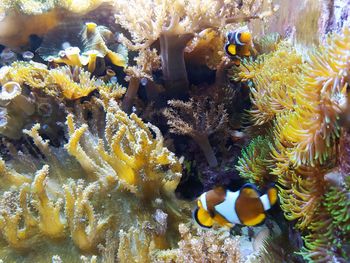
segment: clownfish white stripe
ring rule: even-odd
[[[235,40],[236,44],[240,45],[244,45],[245,44],[240,41],[238,35],[239,37],[239,33],[237,32],[235,32]]]
[[[264,194],[264,195],[260,197],[260,199],[263,205],[265,211],[269,210],[271,207],[270,201],[267,194]]]
[[[204,210],[208,211],[206,199],[206,192],[204,193],[200,196],[200,201]]]
[[[237,199],[239,195],[239,191],[235,192],[227,191],[225,200],[221,203],[215,206],[215,210],[227,220],[232,223],[235,224],[241,224],[241,222],[238,217],[235,210],[235,204]]]

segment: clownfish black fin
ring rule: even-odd
[[[202,208],[198,208],[198,207],[194,210],[193,215],[193,217],[198,225],[199,225],[204,228],[210,228],[213,226],[214,222],[212,218],[208,212]]]

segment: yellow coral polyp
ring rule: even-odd
[[[82,69],[74,68],[73,71],[78,71],[78,73],[70,71],[72,70],[67,66],[51,70],[50,71],[50,75],[52,79],[52,82],[58,85],[64,97],[68,99],[73,100],[83,97],[88,96],[91,92],[97,88],[96,81],[94,78],[90,79],[90,73],[85,71]]]
[[[9,68],[6,75],[0,81],[2,84],[7,79],[17,82],[20,84],[25,84],[30,86],[34,88],[39,88],[43,89],[49,84],[50,80],[49,71],[45,65],[43,64],[32,62],[14,62]]]

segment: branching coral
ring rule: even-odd
[[[168,232],[181,217],[180,211],[186,207],[180,207],[173,194],[180,178],[181,164],[174,155],[163,146],[163,139],[159,130],[151,124],[145,124],[134,114],[129,116],[118,108],[116,101],[111,100],[106,108],[106,124],[104,138],[100,138],[92,133],[80,114],[68,115],[67,121],[69,140],[65,147],[68,153],[52,148],[49,141],[42,138],[39,133],[40,124],[24,132],[31,137],[40,153],[46,157],[41,161],[49,163],[35,173],[24,174],[15,171],[1,159],[0,166],[0,174],[3,178],[1,187],[3,191],[0,200],[0,215],[1,235],[11,248],[27,250],[36,246],[39,242],[50,243],[51,239],[64,239],[70,236],[73,242],[81,251],[97,253],[98,244],[104,243],[107,231],[116,231],[133,229],[139,233],[141,226],[146,231],[150,246],[145,256],[150,257],[151,250],[167,247],[174,236]],[[74,158],[69,160],[68,154],[75,157],[82,167],[76,167]],[[141,242],[138,238],[135,234],[132,242]],[[11,163],[21,167],[14,158]],[[61,166],[68,163],[70,168]],[[130,254],[136,254],[131,248]],[[49,176],[49,166],[52,171]],[[33,161],[39,165],[41,162]],[[26,169],[25,164],[21,169]],[[12,191],[6,191],[11,187]],[[167,222],[170,217],[171,223]]]
[[[227,236],[228,232],[212,230],[205,231],[197,229],[197,233],[193,235],[188,227],[184,224],[180,224],[179,229],[182,239],[179,243],[179,247],[180,248],[168,251],[161,251],[155,255],[155,262],[178,262],[182,263],[187,262],[219,262],[232,263],[241,262],[242,258],[240,254],[239,243],[238,239]]]
[[[256,1],[213,1],[209,0],[195,1],[190,0],[182,1],[148,1],[144,0],[140,1],[132,0],[134,1],[115,1],[116,17],[116,22],[129,31],[133,41],[123,41],[128,43],[128,47],[132,49],[140,49],[150,47],[156,40],[160,40],[163,76],[169,90],[174,94],[177,92],[184,91],[188,86],[187,74],[184,61],[184,50],[188,42],[193,38],[194,34],[208,28],[218,28],[222,27],[227,23],[240,22],[255,18],[263,18],[272,13],[275,8],[269,0],[267,10],[263,10],[265,2]],[[142,9],[142,14],[138,11]]]
[[[68,225],[70,229],[72,239],[82,251],[92,251],[96,248],[96,244],[99,244],[103,239],[107,229],[112,230],[112,217],[104,218],[99,219],[94,210],[94,208],[90,200],[94,193],[100,191],[98,183],[92,183],[87,186],[84,186],[84,182],[81,180],[77,182],[72,181],[64,186],[65,196],[65,213],[68,219]]]
[[[107,110],[106,137],[109,147],[107,148],[102,139],[98,140],[91,139],[91,143],[85,142],[85,146],[96,145],[96,150],[88,153],[91,155],[100,157],[95,159],[90,158],[79,143],[79,142],[87,128],[86,124],[76,129],[71,114],[68,118],[67,122],[71,136],[70,140],[66,146],[67,150],[71,155],[75,156],[85,170],[90,174],[98,179],[102,185],[107,189],[115,187],[118,182],[126,189],[149,197],[170,189],[176,186],[180,177],[181,166],[172,153],[162,146],[163,139],[159,130],[154,126],[150,124],[144,124],[135,114],[131,114],[130,118],[115,105]],[[159,166],[167,166],[173,174],[164,181],[160,178],[164,175]],[[156,134],[156,138],[153,138],[150,128]]]
[[[174,100],[168,101],[169,108],[164,111],[164,115],[168,120],[168,124],[172,133],[190,136],[198,145],[203,152],[210,166],[214,167],[218,165],[218,162],[209,140],[210,135],[224,128],[227,123],[227,114],[222,104],[218,105],[210,98],[201,98],[193,99],[193,97],[190,101],[186,102],[178,100]]]

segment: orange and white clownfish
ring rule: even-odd
[[[201,227],[210,228],[216,223],[222,226],[232,227],[233,225],[237,224],[249,226],[254,226],[263,222],[266,217],[266,211],[270,209],[277,201],[277,188],[273,185],[270,186],[264,195],[262,196],[254,184],[247,183],[238,191],[234,192],[226,190],[222,187],[217,187],[209,191],[202,194],[197,201],[197,207],[193,214],[194,219]]]
[[[252,38],[251,33],[247,31],[232,31],[227,33],[227,41],[225,45],[225,51],[228,56],[234,60],[237,65],[241,64],[240,63],[240,58],[251,55],[250,49]]]

